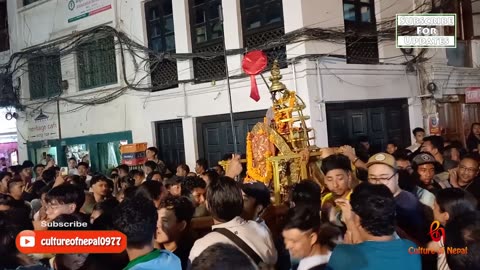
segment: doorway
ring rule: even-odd
[[[174,120],[172,121],[163,121],[155,123],[156,137],[157,147],[159,151],[158,158],[164,162],[171,172],[175,172],[178,165],[185,162],[185,157],[184,142],[182,120]]]
[[[197,118],[197,133],[199,137],[198,141],[199,145],[199,157],[207,159],[209,166],[212,166],[218,164],[226,154],[230,154],[234,152],[234,145],[229,113],[223,115],[219,115]],[[258,122],[262,122],[266,114],[265,110],[257,111],[234,114],[234,124],[237,140],[237,148],[240,155],[244,156],[246,151],[246,138],[247,134]]]
[[[410,137],[410,129],[407,99],[391,99],[389,100],[373,100],[357,102],[333,103],[326,104],[327,116],[328,138],[330,147],[335,147],[348,144],[354,146],[358,141],[359,137],[363,136],[367,136],[371,145],[372,151],[376,152],[385,151],[388,141],[396,142],[400,148],[409,146],[411,144]]]

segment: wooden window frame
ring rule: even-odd
[[[53,55],[51,56],[40,56],[29,60],[28,65],[29,84],[30,96],[31,100],[46,98],[62,93],[61,84],[62,79],[61,68],[61,62],[60,55]],[[35,88],[38,88],[38,92],[31,91]],[[55,80],[58,83],[54,83]]]
[[[162,48],[161,52],[176,52],[175,35],[175,30],[169,32],[166,28],[166,20],[170,18],[172,19],[172,25],[174,25],[173,20],[173,6],[171,13],[166,13],[165,6],[169,3],[173,5],[172,0],[154,0],[145,3],[145,19],[147,31],[148,41],[148,45],[150,49],[154,49],[152,45],[154,39],[160,39]],[[173,36],[173,48],[167,49],[167,37],[170,37]],[[154,18],[151,17],[151,11],[156,8],[159,12],[158,17]],[[155,26],[159,26],[160,32],[158,36],[153,37],[153,33]]]
[[[98,37],[93,40],[86,42],[78,46],[77,52],[77,62],[79,86],[80,91],[93,89],[99,87],[110,85],[118,83],[118,75],[116,59],[115,40],[113,36],[101,36],[103,37]],[[100,48],[99,43],[107,39],[111,39],[113,46],[111,49],[114,53],[110,56],[105,53],[97,54],[92,56],[92,48],[96,49]],[[109,67],[115,72],[110,75],[103,73],[107,69],[101,69],[96,65],[99,55],[105,61],[101,62],[112,66]],[[83,59],[82,50],[84,48],[88,48],[84,51],[89,55],[85,56],[88,60]],[[103,76],[103,78],[97,79],[99,78],[89,77],[88,73],[91,76]],[[104,80],[104,81],[96,84],[92,82],[96,80],[99,81]],[[108,78],[109,75],[113,78]]]
[[[220,22],[222,28],[223,28],[223,24],[220,19],[220,17],[211,17],[211,11],[210,6],[218,2],[221,7],[222,3],[221,0],[202,0],[205,2],[200,4],[195,5],[195,0],[189,0],[190,24],[192,41],[192,45],[194,49],[199,48],[209,47],[217,44],[223,41],[223,29],[221,31],[221,35],[215,38],[211,37],[213,32],[211,28],[216,22]],[[196,29],[201,26],[205,26],[206,40],[202,42],[197,42],[197,38]],[[201,8],[204,11],[205,19],[204,23],[196,24],[196,11]]]
[[[254,34],[260,32],[264,32],[272,29],[276,29],[284,26],[283,5],[281,0],[256,0],[254,5],[250,7],[246,7],[246,0],[241,0],[242,27],[243,31],[243,35],[246,36],[250,34]],[[281,5],[282,11],[281,20],[277,22],[271,23],[266,22],[266,16],[261,16],[260,19],[261,25],[258,27],[249,29],[247,26],[248,12],[258,12],[261,14],[265,14],[268,10],[269,5],[273,4],[278,3]]]
[[[377,32],[375,12],[375,0],[369,0],[369,3],[362,2],[362,0],[343,0],[342,7],[346,4],[353,4],[355,8],[355,20],[353,21],[345,19],[345,11],[344,16],[345,31],[348,32],[352,31],[356,33],[360,33],[357,39],[363,39],[360,34],[363,32]],[[346,39],[346,49],[347,53],[346,56],[347,63],[362,64],[379,64],[378,39],[376,38],[365,38],[366,42],[371,42],[376,44],[376,50],[375,57],[371,59],[360,60],[353,57],[349,56],[349,45],[351,47],[348,36]],[[366,22],[362,21],[361,16],[361,11],[362,7],[369,7],[371,20],[370,22]],[[351,51],[355,49],[350,48]]]

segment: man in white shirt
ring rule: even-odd
[[[258,255],[263,263],[267,265],[275,265],[277,258],[277,252],[270,234],[269,230],[260,224],[254,221],[247,221],[240,217],[243,209],[243,204],[242,193],[234,180],[228,177],[222,177],[213,181],[208,185],[206,195],[206,205],[214,220],[213,231],[195,242],[191,250],[189,258],[191,262],[210,246],[219,243],[232,244],[248,255],[247,251],[243,250],[219,230],[225,229],[237,236],[239,238]],[[254,258],[250,258],[254,262]]]
[[[417,127],[412,132],[414,136],[416,141],[410,146],[407,149],[411,151],[412,153],[418,150],[422,144],[423,143],[423,139],[425,136],[425,131],[423,128]]]

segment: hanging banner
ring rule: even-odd
[[[68,0],[68,9],[67,13],[68,23],[70,23],[102,12],[108,10],[112,8],[112,0]]]
[[[480,87],[469,87],[465,89],[465,102],[468,103],[480,103]]]
[[[37,117],[29,122],[29,132],[28,141],[39,141],[50,140],[59,138],[59,129],[58,122],[51,117],[45,115],[42,113]]]
[[[428,116],[429,134],[430,136],[435,135],[441,135],[441,130],[439,118],[438,114],[432,114]]]

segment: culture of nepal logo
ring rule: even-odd
[[[468,247],[461,248],[447,247],[443,246],[445,239],[445,229],[441,227],[440,222],[438,221],[433,221],[430,226],[429,235],[433,242],[439,243],[438,248],[424,247],[409,247],[408,252],[410,254],[430,255],[431,254],[443,254],[445,253],[454,255],[459,254],[466,255],[468,252]]]

